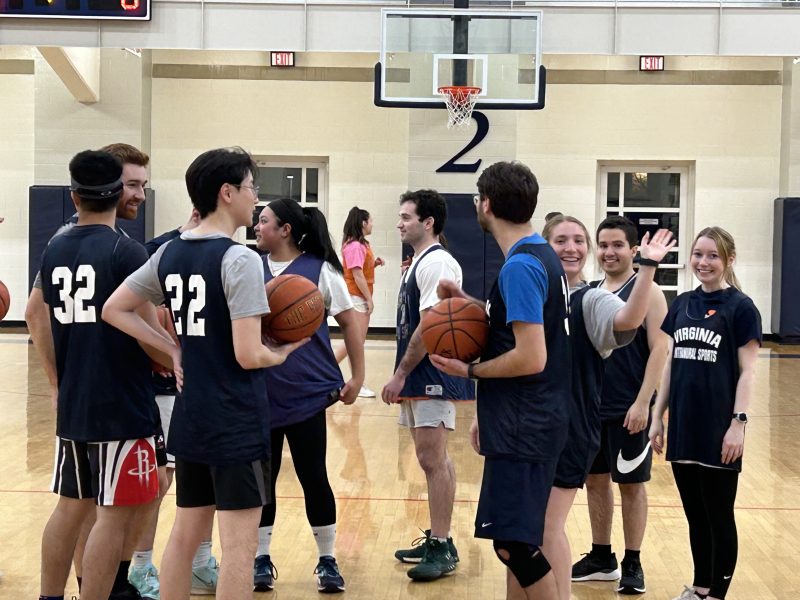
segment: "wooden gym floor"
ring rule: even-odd
[[[454,576],[430,584],[412,584],[405,574],[406,568],[392,558],[396,548],[407,546],[427,524],[426,486],[408,433],[396,424],[397,409],[374,399],[359,399],[354,406],[335,405],[328,412],[328,468],[338,507],[337,557],[347,584],[347,599],[436,598],[503,599],[505,575],[488,542],[471,537],[483,461],[469,447],[467,431],[475,406],[468,402],[458,405],[457,431],[450,436],[449,449],[456,465],[458,483],[453,518],[453,535],[462,559]],[[800,599],[800,461],[800,403],[797,392],[800,382],[800,347],[767,346],[760,351],[755,398],[750,410],[744,469],[736,502],[740,544],[739,561],[729,599]],[[54,427],[46,380],[26,334],[0,333],[0,560],[0,598],[34,598],[38,593],[40,535],[56,499],[48,490],[51,477]],[[669,466],[657,457],[648,489],[650,501],[649,523],[642,553],[648,591],[644,598],[661,599],[675,597],[692,578],[687,529]],[[280,575],[271,598],[296,599],[317,597],[312,575],[316,562],[316,548],[305,518],[301,491],[286,452],[278,487],[278,516],[271,553]],[[367,384],[378,392],[392,371],[395,345],[384,341],[367,342]],[[590,548],[590,533],[585,494],[580,491],[567,526],[575,559]],[[573,584],[572,597],[582,600],[615,598],[613,583]],[[174,494],[171,490],[161,511],[155,554],[158,565],[174,514]],[[613,541],[618,558],[624,552],[618,494]],[[72,577],[66,595],[78,593]]]

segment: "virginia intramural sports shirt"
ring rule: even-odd
[[[731,424],[739,375],[738,349],[754,339],[761,342],[762,335],[760,314],[751,299],[733,286],[709,294],[698,288],[677,297],[670,307],[661,329],[673,338],[669,399],[669,422],[666,459],[670,461],[699,463],[704,465],[741,471],[742,459],[726,465],[721,462],[722,441]]]

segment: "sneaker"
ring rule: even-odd
[[[699,596],[695,592],[694,588],[688,586],[684,586],[684,589],[680,595],[671,600],[701,600]]]
[[[129,574],[129,582],[136,588],[143,599],[148,600],[160,600],[160,587],[157,568],[151,563],[142,568],[131,567]]]
[[[336,593],[345,591],[345,583],[334,557],[332,556],[321,556],[314,573],[317,577],[317,587],[319,592],[324,593]]]
[[[408,549],[400,549],[395,552],[395,558],[404,563],[419,563],[423,558],[425,550],[425,542],[430,535],[430,529],[424,530],[424,536],[417,538],[412,541],[412,547]],[[451,553],[456,563],[460,561],[452,537],[448,537],[448,545]]]
[[[126,581],[118,588],[112,590],[109,596],[109,600],[141,600],[142,597],[136,587],[134,587],[130,582]]]
[[[613,581],[619,579],[621,574],[615,554],[611,553],[610,559],[601,559],[591,552],[581,555],[584,557],[572,566],[571,581]]]
[[[214,595],[216,591],[219,570],[219,566],[213,555],[205,566],[192,569],[191,595]]]
[[[358,395],[359,397],[370,398],[374,398],[376,397],[376,393],[367,387],[366,386],[362,386]]]
[[[424,554],[419,564],[408,571],[407,576],[415,581],[432,581],[449,574],[453,573],[456,567],[456,562],[451,552],[447,542],[441,542],[435,539],[428,537],[424,545]]]
[[[271,560],[270,555],[260,555],[255,558],[254,565],[254,592],[261,592],[272,591],[274,588],[274,582],[278,577],[277,570]]]
[[[626,562],[624,559],[621,565],[621,576],[618,587],[616,591],[621,594],[630,595],[643,594],[646,590],[642,565],[637,561]]]

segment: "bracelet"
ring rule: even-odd
[[[468,365],[467,372],[467,376],[468,378],[476,380],[480,378],[474,373],[474,368],[476,365],[476,363],[471,363],[469,364]]]
[[[642,258],[640,257],[639,261],[639,265],[642,266],[647,266],[651,267],[658,268],[660,262],[652,259]]]

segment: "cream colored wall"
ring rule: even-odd
[[[372,102],[371,83],[276,81],[192,80],[153,79],[152,176],[157,192],[156,231],[163,231],[184,222],[190,208],[183,179],[185,169],[194,157],[206,149],[236,144],[242,146],[255,155],[328,157],[328,201],[327,214],[330,228],[338,245],[345,216],[353,205],[364,207],[373,214],[374,226],[371,242],[376,253],[388,262],[376,275],[376,307],[372,322],[373,326],[394,326],[395,297],[401,250],[396,231],[397,198],[406,188],[408,169],[408,113],[404,110],[377,109]]]
[[[519,113],[517,158],[531,166],[541,185],[539,217],[554,209],[581,218],[590,229],[597,224],[597,162],[617,160],[645,162],[657,160],[694,163],[694,207],[689,212],[691,234],[708,225],[719,225],[731,232],[738,243],[737,271],[745,290],[754,299],[769,331],[772,263],[772,201],[778,195],[781,131],[781,86],[647,86],[561,85],[548,88],[546,109],[537,113]]]
[[[9,319],[20,320],[27,288],[27,189],[30,184],[65,183],[67,161],[76,151],[118,140],[147,145],[147,132],[152,133],[152,183],[157,193],[156,228],[160,232],[185,221],[189,209],[183,179],[186,166],[201,150],[236,143],[259,155],[328,157],[328,214],[331,231],[338,240],[346,211],[356,203],[374,214],[373,245],[389,264],[377,273],[375,326],[393,326],[400,244],[395,229],[398,195],[410,185],[436,185],[447,191],[471,191],[477,178],[434,175],[432,170],[464,146],[456,134],[437,134],[435,116],[399,109],[379,109],[372,105],[372,83],[336,82],[152,79],[152,101],[142,80],[139,59],[122,51],[106,50],[103,55],[100,104],[76,104],[44,60],[36,59],[36,75],[0,75],[0,97],[6,110],[0,122],[0,183],[6,192],[0,197],[2,254],[5,266],[0,277],[12,287],[13,305]],[[573,213],[595,225],[598,162],[672,160],[694,165],[693,230],[713,222],[729,229],[739,239],[739,271],[746,291],[753,296],[769,324],[772,199],[778,195],[781,137],[781,86],[718,86],[550,85],[545,111],[489,114],[493,129],[486,141],[462,159],[462,163],[484,157],[484,164],[511,154],[532,166],[543,186],[538,216],[555,209]],[[153,51],[154,63],[265,65],[267,53],[237,53]],[[668,68],[730,70],[781,70],[781,59],[673,58]],[[549,69],[633,69],[636,57],[593,57],[545,56]],[[363,54],[332,55],[298,54],[298,66],[371,67],[375,57]],[[2,48],[0,59],[20,57]],[[148,106],[152,106],[152,129],[147,129]],[[18,51],[35,59],[35,49]]]
[[[22,320],[27,297],[28,221],[28,189],[34,177],[34,75],[0,74],[0,104],[3,108],[0,120],[0,206],[0,216],[4,217],[4,221],[0,226],[0,278],[10,290],[11,304],[6,320]],[[14,54],[13,58],[30,60],[30,56]],[[11,57],[9,52],[0,54],[0,60]]]

